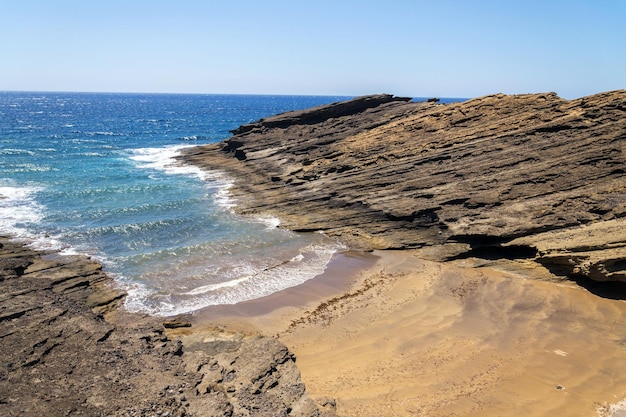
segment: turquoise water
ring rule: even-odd
[[[128,310],[167,315],[191,311],[208,305],[232,303],[263,296],[307,280],[322,272],[333,253],[342,249],[338,243],[320,234],[297,234],[277,227],[277,219],[243,218],[234,214],[228,192],[229,179],[219,172],[201,171],[194,167],[177,165],[172,159],[182,147],[215,142],[230,136],[228,131],[248,122],[277,113],[338,101],[342,97],[204,95],[50,93],[0,92],[0,232],[29,241],[34,247],[60,250],[65,254],[87,254],[101,261],[106,269],[129,294],[125,303]]]

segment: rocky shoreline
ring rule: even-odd
[[[323,231],[360,250],[403,249],[407,255],[393,255],[355,290],[320,304],[327,310],[298,312],[283,337],[306,354],[308,370],[318,376],[317,387],[328,387],[317,349],[335,358],[337,387],[351,378],[340,371],[345,363],[361,379],[344,384],[347,393],[364,383],[364,391],[352,397],[354,405],[369,397],[377,410],[393,411],[378,400],[389,397],[396,377],[414,365],[415,376],[439,360],[450,365],[450,358],[466,354],[477,374],[450,366],[450,378],[469,372],[461,400],[492,391],[501,378],[515,388],[518,375],[528,374],[527,363],[516,358],[528,356],[535,345],[545,346],[527,358],[542,358],[545,352],[561,357],[562,344],[580,348],[573,330],[581,327],[576,318],[589,313],[590,335],[612,334],[600,347],[606,358],[592,350],[588,352],[608,374],[611,365],[623,359],[622,304],[603,301],[602,314],[595,314],[593,300],[579,296],[580,310],[571,310],[571,301],[559,291],[551,305],[543,305],[545,287],[523,284],[493,271],[456,268],[460,261],[472,266],[503,260],[544,268],[553,280],[565,279],[626,282],[626,90],[566,101],[551,93],[514,96],[494,95],[455,104],[417,103],[388,95],[369,96],[327,106],[274,116],[236,129],[233,136],[221,143],[188,149],[180,161],[223,172],[235,181],[231,191],[242,214],[270,213],[280,218],[284,227],[300,231]],[[187,316],[164,319],[127,313],[118,308],[124,297],[94,260],[37,251],[4,235],[0,240],[0,415],[102,416],[335,416],[335,400],[322,396],[314,401],[305,389],[292,352],[277,339],[222,327],[207,320],[199,326]],[[389,385],[372,380],[367,364],[392,359],[398,375],[390,373],[389,363],[376,369]],[[480,371],[494,362],[490,355],[503,355],[502,368],[515,364],[512,374]],[[435,414],[451,405],[458,386],[430,405]],[[388,347],[384,356],[360,360],[353,348],[365,354],[379,345]],[[554,361],[548,359],[525,383],[531,388]],[[406,340],[407,316],[421,329],[419,338]],[[565,390],[544,382],[546,402]],[[531,342],[527,335],[546,324],[545,337]],[[563,378],[576,374],[581,357],[569,364]],[[445,305],[446,309],[433,329],[425,325]],[[587,386],[596,387],[594,368],[584,374]],[[512,333],[521,347],[508,357]],[[623,286],[607,295],[624,300]],[[414,381],[416,388],[433,381],[428,378]],[[404,410],[418,410],[423,397]],[[498,298],[503,288],[509,288],[510,297]],[[459,339],[476,350],[460,349]],[[442,323],[455,331],[448,334],[441,330]],[[557,334],[560,328],[568,329],[564,338]],[[399,348],[412,354],[398,357]],[[413,362],[431,356],[433,362]],[[317,324],[316,311],[325,319]],[[390,334],[380,341],[382,329]],[[438,365],[431,375],[441,375]]]
[[[307,110],[285,113],[245,125],[233,131],[234,136],[220,143],[188,149],[180,159],[206,169],[223,171],[236,181],[232,191],[243,214],[271,213],[282,219],[284,227],[299,231],[323,231],[342,240],[357,249],[399,249],[428,247],[431,258],[445,260],[471,257],[530,260],[546,267],[558,276],[583,277],[601,281],[626,281],[626,91],[620,90],[568,101],[553,94],[493,95],[448,105],[433,102],[417,103],[388,95],[368,96]]]
[[[329,408],[322,413],[306,393],[292,353],[282,344],[273,338],[229,332],[222,329],[209,329],[198,335],[195,342],[184,345],[180,339],[190,324],[186,316],[164,320],[151,317],[127,314],[117,309],[125,294],[114,288],[111,279],[103,272],[100,264],[82,256],[67,257],[33,250],[4,236],[0,238],[0,341],[0,415],[5,416],[245,416],[334,416],[330,400],[322,401]]]

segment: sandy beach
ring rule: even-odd
[[[550,276],[547,271],[495,266],[478,266],[470,260],[445,263],[424,260],[419,251],[376,251],[370,254],[347,253],[336,258],[323,275],[302,285],[265,298],[233,306],[211,307],[194,314],[194,331],[189,337],[196,337],[205,330],[221,326],[243,332],[257,332],[278,337],[296,356],[302,378],[313,398],[335,398],[339,416],[537,416],[570,415],[574,416],[621,415],[615,404],[626,398],[626,331],[622,325],[626,313],[626,301],[601,298],[567,281],[546,281]]]
[[[496,94],[445,106],[386,95],[367,96],[332,105],[281,114],[242,126],[223,142],[190,149],[180,160],[207,170],[218,167],[236,180],[230,191],[241,215],[271,214],[281,219],[281,227],[303,232],[319,231],[341,240],[348,248],[374,252],[340,254],[321,277],[268,297],[230,307],[209,308],[193,316],[196,335],[217,326],[276,337],[294,353],[308,391],[316,398],[334,397],[338,416],[620,416],[619,405],[626,397],[626,301],[626,248],[624,241],[626,190],[624,183],[624,91],[617,91],[566,101],[554,93],[512,95]]]

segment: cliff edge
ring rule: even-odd
[[[567,101],[553,93],[516,95],[497,94],[448,105],[432,102],[418,103],[384,94],[357,98],[344,102],[270,117],[234,130],[234,136],[220,143],[191,148],[181,157],[186,162],[227,173],[235,182],[232,191],[242,214],[271,213],[281,218],[283,226],[298,231],[320,230],[358,248],[377,249],[433,247],[441,260],[473,256],[491,259],[532,259],[559,275],[583,276],[597,280],[626,281],[626,90],[620,90]]]

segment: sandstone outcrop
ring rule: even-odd
[[[559,274],[581,274],[593,279],[626,281],[626,245],[623,234],[626,227],[626,91],[620,90],[567,101],[553,93],[518,95],[492,95],[449,105],[433,102],[417,103],[387,95],[361,97],[342,103],[269,117],[233,130],[234,136],[222,142],[189,149],[180,159],[210,170],[222,171],[236,181],[231,189],[242,214],[271,213],[281,218],[283,226],[298,231],[323,231],[355,247],[370,249],[437,247],[440,259],[474,256],[490,258],[532,258]]]
[[[105,319],[104,315],[113,313],[124,294],[114,289],[98,263],[83,257],[62,257],[52,254],[42,254],[2,237],[0,243],[0,415],[5,416],[252,416],[323,416],[306,392],[292,354],[279,342],[271,338],[233,334],[217,330],[205,332],[199,342],[184,345],[179,338],[168,334],[156,318],[132,316],[123,318],[127,325]],[[187,323],[182,319],[166,321],[175,328],[186,327]],[[331,409],[325,415],[334,415]]]

